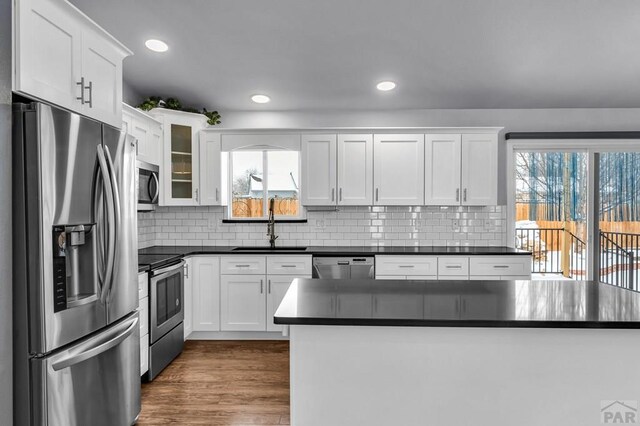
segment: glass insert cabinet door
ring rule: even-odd
[[[200,114],[194,114],[162,109],[152,110],[151,115],[163,121],[163,162],[160,169],[161,181],[161,188],[160,205],[175,206],[194,206],[200,204],[200,155],[199,132],[206,126],[206,117]]]
[[[171,142],[171,199],[192,199],[194,195],[194,169],[193,165],[194,155],[193,131],[191,126],[176,124],[170,124]]]

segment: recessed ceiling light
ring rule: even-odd
[[[253,102],[262,104],[270,102],[270,97],[266,95],[261,94],[257,94],[250,97]]]
[[[145,42],[145,46],[152,51],[161,53],[167,51],[169,47],[166,43],[160,40],[154,39],[150,39]]]
[[[380,81],[376,86],[377,89],[381,91],[388,91],[392,90],[396,87],[396,83],[392,81]]]

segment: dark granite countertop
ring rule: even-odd
[[[354,256],[377,255],[530,255],[530,252],[508,247],[455,247],[433,246],[409,247],[369,247],[365,246],[357,247],[308,247],[304,250],[282,250],[282,247],[274,251],[264,249],[233,251],[239,246],[154,246],[139,250],[138,263],[140,272],[159,267],[164,263],[172,261],[176,255],[181,256],[204,254],[235,254],[239,255],[246,254],[299,254],[319,256]],[[163,263],[162,255],[168,259]]]
[[[292,283],[275,315],[275,324],[303,325],[394,326],[479,327],[577,328],[640,328],[640,293],[593,281],[414,281],[392,280],[341,280],[297,279]]]
[[[148,271],[152,269],[156,269],[177,261],[184,256],[182,254],[138,254],[138,273]]]
[[[459,247],[437,246],[402,247],[380,247],[358,246],[343,247],[335,246],[324,247],[318,246],[310,246],[303,250],[286,250],[286,247],[279,247],[274,251],[262,249],[237,251],[238,246],[155,246],[138,250],[140,255],[154,254],[179,254],[183,255],[206,254],[264,254],[285,253],[289,254],[336,255],[344,254],[363,255],[390,254],[444,255],[530,255],[530,252],[509,247],[495,247],[491,246],[481,247]]]

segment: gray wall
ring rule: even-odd
[[[123,83],[123,101],[129,105],[134,106],[140,104],[143,98],[141,94],[131,85],[125,80]]]
[[[9,425],[12,418],[12,291],[11,204],[11,75],[11,0],[0,0],[0,423]]]
[[[338,110],[329,112],[309,111],[275,111],[267,112],[245,111],[221,111],[223,127],[333,127],[342,126],[349,127],[426,126],[496,126],[505,127],[505,132],[521,131],[640,130],[640,108],[628,109],[510,109],[438,110],[432,109],[381,111],[342,111]]]

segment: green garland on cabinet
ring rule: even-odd
[[[165,108],[167,109],[193,113],[198,113],[206,116],[208,125],[212,125],[221,124],[220,118],[221,117],[218,111],[207,111],[205,107],[201,111],[192,107],[183,107],[180,101],[175,98],[168,98],[165,100],[160,97],[154,96],[146,98],[140,105],[136,107],[144,111],[149,111],[154,108]]]

